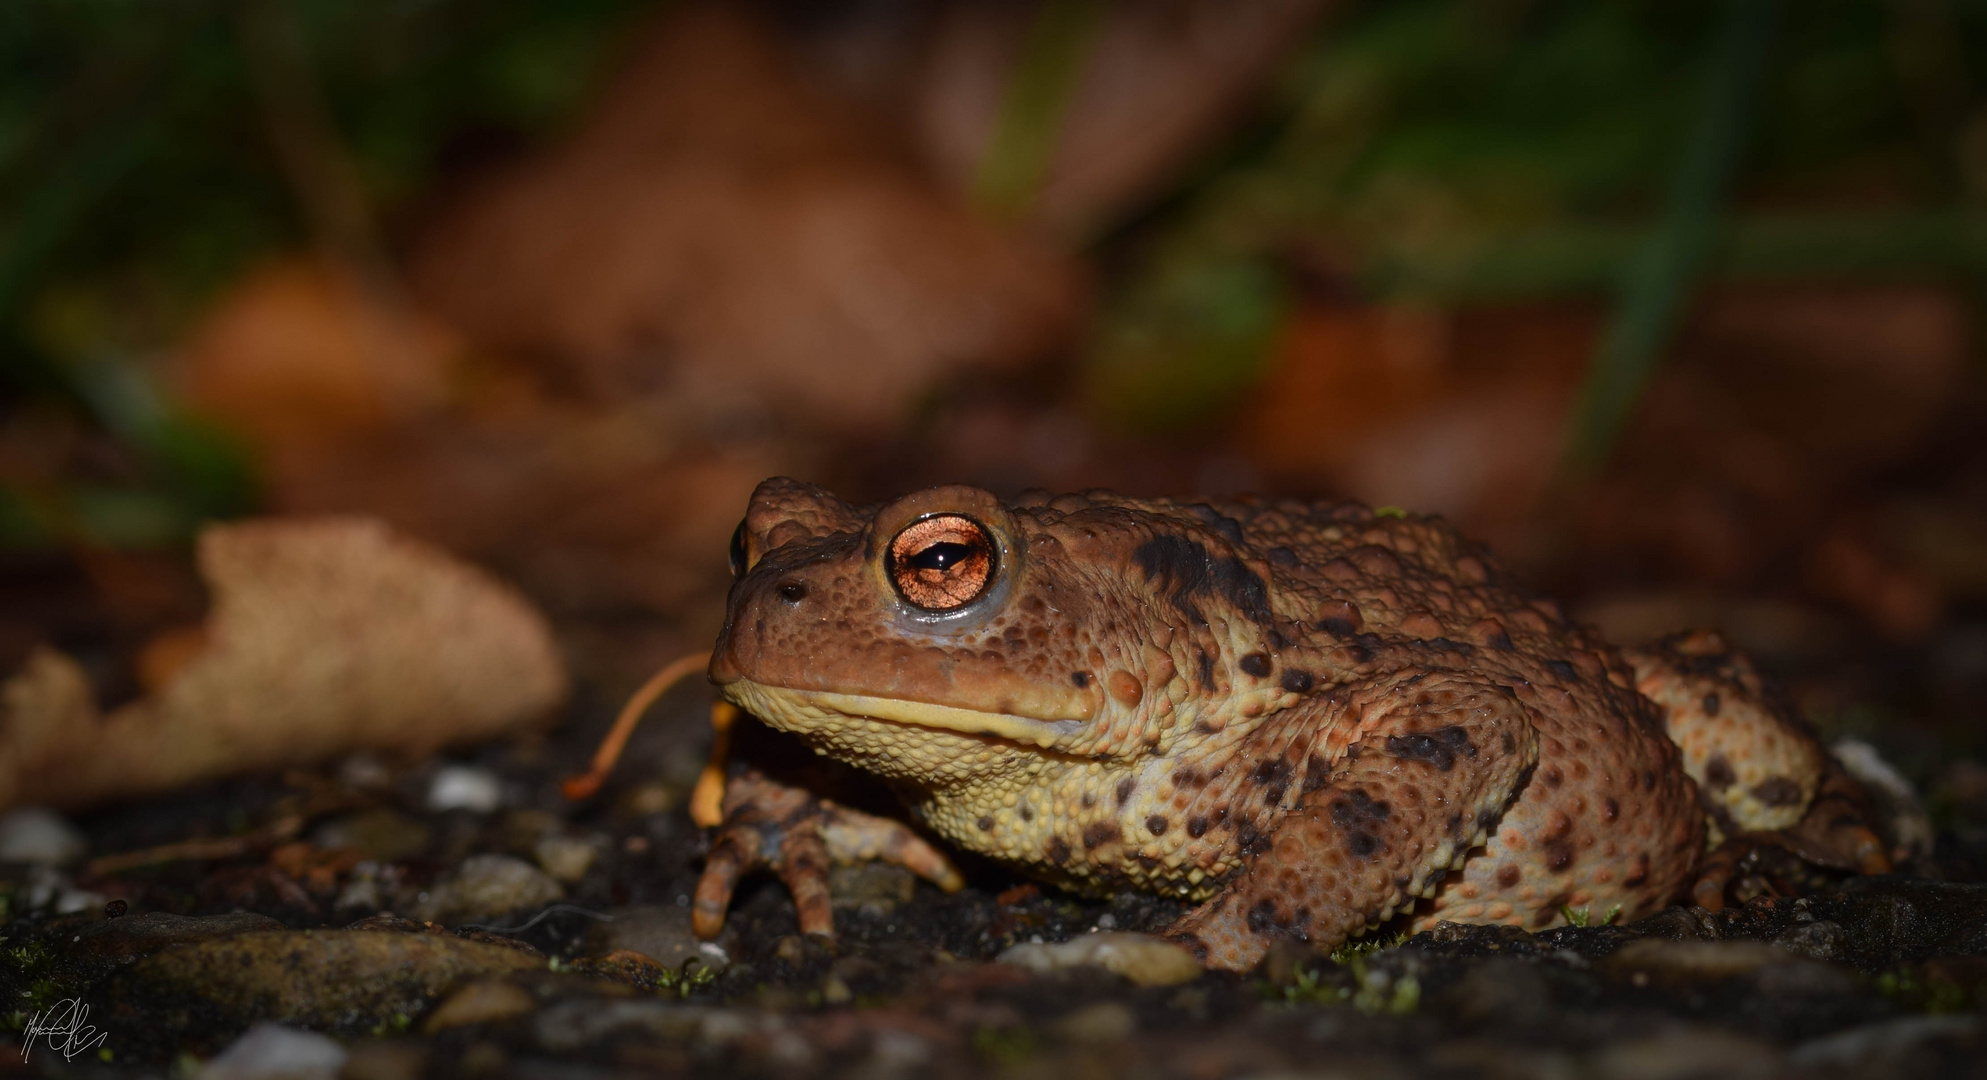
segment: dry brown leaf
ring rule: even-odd
[[[251,438],[270,511],[293,516],[364,514],[487,566],[569,609],[642,604],[675,617],[694,609],[695,635],[708,636],[714,603],[721,613],[724,545],[753,486],[763,477],[803,467],[774,430],[728,423],[699,402],[661,393],[589,403],[546,392],[524,366],[489,355],[451,356],[447,331],[410,309],[393,309],[297,259],[252,273],[217,304],[174,359],[180,387],[205,415]],[[85,562],[105,592],[135,609],[125,620],[147,626],[187,617],[158,560],[92,554]],[[149,692],[199,644],[197,636],[157,640],[139,659],[141,682]]]
[[[43,648],[0,692],[0,806],[31,802],[68,807],[151,792],[233,772],[314,761],[362,747],[420,755],[446,744],[481,740],[547,717],[568,690],[564,668],[545,621],[522,597],[477,569],[367,519],[263,520],[211,528],[201,536],[198,563],[214,597],[205,650],[180,664],[160,693],[102,716],[75,661]]]
[[[1969,334],[1960,297],[1942,286],[1803,285],[1721,287],[1701,297],[1628,423],[1609,467],[1583,495],[1566,527],[1591,558],[1607,558],[1634,574],[1651,565],[1698,583],[1736,585],[1814,540],[1827,521],[1830,504],[1862,481],[1904,461],[1935,431],[1964,375]],[[1552,551],[1549,494],[1568,419],[1604,323],[1602,311],[1587,305],[1552,303],[1434,312],[1365,307],[1310,307],[1291,320],[1271,370],[1244,415],[1240,430],[1255,462],[1292,486],[1323,486],[1373,502],[1439,511],[1522,564]],[[1892,583],[1860,590],[1882,596],[1887,625],[1923,625],[1930,609],[1913,586]]]
[[[896,425],[939,378],[964,366],[1022,363],[1067,344],[1080,322],[1082,277],[1072,263],[982,222],[900,161],[866,123],[805,79],[774,37],[736,9],[695,4],[664,21],[635,51],[627,70],[570,140],[459,200],[459,209],[428,232],[413,258],[412,280],[437,310],[486,346],[548,360],[565,380],[605,400],[662,389],[717,412],[775,416],[815,429],[867,432]]]
[[[243,435],[265,453],[308,453],[322,446],[415,420],[447,404],[449,368],[460,348],[453,332],[425,315],[397,303],[349,275],[292,256],[258,267],[227,291],[178,350],[173,364],[176,387],[192,405]]]

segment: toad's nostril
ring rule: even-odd
[[[781,582],[777,587],[777,591],[781,597],[791,603],[797,603],[807,596],[807,589],[804,584],[796,581]]]

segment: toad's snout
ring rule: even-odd
[[[834,694],[847,698],[922,703],[951,709],[1053,722],[1088,721],[1100,706],[1101,690],[1097,686],[1043,678],[1037,668],[1008,655],[998,629],[975,619],[937,617],[906,604],[864,566],[852,562],[778,566],[771,557],[734,586],[727,621],[713,654],[709,677],[720,686],[748,683],[790,690]],[[895,714],[878,718],[918,722]]]

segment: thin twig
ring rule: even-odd
[[[300,815],[286,815],[257,830],[234,837],[186,840],[133,851],[99,857],[87,864],[86,871],[93,875],[108,875],[134,868],[178,861],[227,859],[245,856],[292,839],[301,832],[306,818]]]

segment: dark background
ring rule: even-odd
[[[726,541],[754,482],[787,473],[869,500],[939,481],[1169,493],[1334,495],[1446,514],[1623,641],[1691,625],[1723,626],[1785,677],[1824,730],[1872,737],[1932,793],[1974,791],[1987,687],[1987,448],[1976,325],[1987,261],[1987,6],[1966,0],[1324,2],[665,4],[627,0],[426,2],[25,0],[0,6],[0,669],[49,642],[85,659],[107,705],[140,693],[140,648],[203,610],[187,551],[200,522],[258,513],[376,515],[498,570],[551,613],[579,678],[611,699],[665,659],[708,642],[723,610]]]

